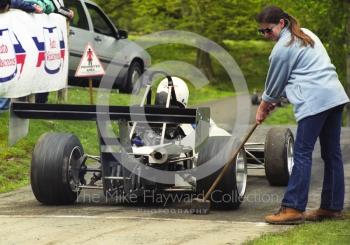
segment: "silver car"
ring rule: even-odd
[[[112,74],[106,73],[110,76],[108,80],[114,83],[113,88],[118,88],[120,92],[131,93],[137,80],[146,68],[150,66],[151,60],[147,52],[132,42],[127,39],[128,35],[126,31],[121,30],[117,28],[99,6],[94,2],[86,0],[65,0],[65,6],[73,10],[75,14],[70,24],[69,39],[69,84],[83,86],[87,84],[84,80],[75,78],[74,76],[85,48],[88,43],[93,47],[102,64],[105,69],[108,67],[107,71],[112,71]],[[99,80],[94,79],[94,86],[99,86]]]

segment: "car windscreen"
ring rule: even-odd
[[[96,7],[96,6],[86,3],[86,5],[90,14],[93,24],[94,28],[94,32],[105,35],[115,37],[115,32],[111,24],[105,16],[101,11],[101,10]]]

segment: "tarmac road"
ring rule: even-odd
[[[255,176],[249,176],[246,197],[240,208],[234,211],[224,211],[212,210],[209,215],[190,215],[184,204],[169,204],[165,206],[140,206],[130,205],[126,203],[112,204],[107,203],[99,191],[82,191],[77,204],[65,206],[44,206],[37,202],[28,186],[17,191],[0,195],[0,244],[97,244],[168,244],[238,244],[244,241],[258,236],[263,233],[284,230],[290,226],[275,226],[264,224],[263,219],[266,214],[277,211],[284,192],[284,187],[271,187],[265,178],[263,171],[255,172]],[[319,204],[323,172],[323,164],[320,158],[320,154],[318,144],[314,156],[308,208],[317,208]],[[219,125],[224,127],[228,130],[235,128],[230,124],[235,116],[229,113],[235,104],[234,98],[210,103],[213,118]],[[350,128],[344,128],[342,135],[342,143],[346,182],[346,208],[350,209]],[[251,141],[264,141],[265,133],[271,127],[261,126],[254,134]],[[253,119],[256,108],[252,108],[249,118]]]

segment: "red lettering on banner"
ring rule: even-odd
[[[0,67],[2,67],[15,66],[16,64],[16,59],[14,58],[12,59],[0,59]]]
[[[60,60],[61,58],[61,54],[59,53],[47,53],[46,56],[46,60],[51,61],[56,60]]]
[[[52,39],[50,39],[50,48],[54,49],[55,48],[57,47],[57,44],[56,40]]]
[[[7,45],[3,44],[1,45],[0,46],[0,53],[8,53],[8,49]]]

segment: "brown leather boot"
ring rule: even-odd
[[[341,211],[334,211],[318,208],[320,209],[305,212],[304,215],[306,220],[309,221],[320,221],[328,219],[343,219],[343,215]]]
[[[265,219],[266,222],[272,224],[284,224],[288,225],[295,224],[300,224],[304,223],[304,217],[303,212],[292,208],[284,207],[282,206],[279,211],[275,214],[266,216]]]

